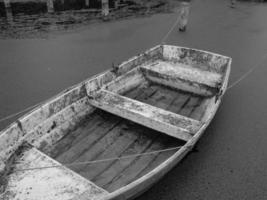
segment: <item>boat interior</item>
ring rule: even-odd
[[[156,72],[149,70],[149,66],[135,69],[116,79],[99,92],[91,94],[93,103],[98,108],[86,118],[78,128],[58,141],[54,146],[50,156],[61,163],[68,163],[100,160],[119,157],[123,157],[135,154],[140,154],[167,149],[174,147],[182,146],[192,135],[187,138],[181,137],[175,137],[168,135],[168,128],[163,125],[172,126],[170,118],[176,125],[181,118],[187,123],[193,124],[192,129],[198,129],[201,125],[201,121],[213,92],[214,88],[207,84],[207,88],[203,87],[203,94],[198,94],[178,88],[172,87],[173,82],[170,77],[170,83],[163,84],[161,79],[162,73],[155,70],[157,65],[162,72],[169,72],[172,68],[177,66],[166,67],[167,63],[157,61],[151,65]],[[100,163],[76,166],[70,167],[71,169],[108,191],[112,192],[136,180],[151,171],[178,150],[174,150],[146,156],[138,156],[120,160],[113,160]],[[213,82],[220,81],[221,76],[216,74],[210,74],[208,78],[214,78]],[[145,112],[150,109],[154,109],[152,115],[147,116]],[[152,123],[147,122],[146,118],[156,121]],[[134,115],[138,118],[133,122]],[[136,110],[142,112],[140,116]],[[129,110],[134,112],[128,115]],[[180,131],[174,128],[173,132]],[[167,116],[165,120],[161,115]],[[169,117],[170,113],[175,115]],[[182,128],[187,129],[186,125]]]
[[[209,107],[216,103],[223,82],[225,77],[227,61],[223,62],[225,68],[220,70],[203,65],[178,62],[162,56],[158,56],[147,62],[141,62],[131,69],[122,74],[118,68],[112,69],[115,76],[107,83],[102,83],[101,87],[91,90],[89,86],[80,86],[79,92],[85,90],[85,96],[79,100],[75,100],[75,104],[59,112],[47,122],[46,126],[38,126],[29,137],[26,133],[26,141],[39,151],[54,162],[65,166],[73,172],[86,179],[101,191],[98,193],[113,192],[131,183],[150,172],[177,152],[177,148],[181,147],[194,136],[209,117]],[[26,151],[21,151],[15,155],[15,160],[21,160]],[[171,149],[168,151],[156,152],[166,149]],[[46,135],[38,136],[45,131]],[[19,122],[16,126],[23,126]],[[22,169],[26,165],[17,167]]]

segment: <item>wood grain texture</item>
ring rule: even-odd
[[[121,118],[101,110],[97,109],[81,123],[81,126],[60,140],[54,147],[54,152],[52,155],[59,161],[63,163],[91,161],[142,153],[179,146],[185,143],[181,141],[158,132]],[[177,151],[173,151],[154,154],[142,157],[134,157],[126,159],[90,164],[81,165],[70,168],[84,177],[94,182],[99,186],[104,188],[109,192],[114,191],[150,172],[176,152]],[[187,117],[191,117],[192,113],[197,112],[198,107],[200,106],[204,98],[192,94],[179,91],[163,86],[155,84],[142,84],[137,87],[130,90],[123,94],[128,98],[134,99],[174,113],[183,114]]]
[[[201,124],[200,122],[190,118],[171,112],[165,110],[154,106],[119,95],[105,90],[102,90],[97,93],[96,97],[90,100],[90,103],[98,108],[102,109],[109,112],[147,127],[186,141],[189,140]],[[191,104],[187,107],[191,108]]]

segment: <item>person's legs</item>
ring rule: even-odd
[[[179,27],[179,31],[181,32],[185,32],[186,30],[186,26],[182,26],[184,27]]]
[[[231,8],[235,8],[236,0],[231,0]]]
[[[186,31],[186,27],[188,22],[189,12],[189,4],[188,2],[185,2],[181,3],[181,6],[179,14],[179,31],[184,32]]]

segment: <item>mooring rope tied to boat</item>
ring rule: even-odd
[[[0,122],[7,120],[21,114],[27,112],[25,111],[29,111],[29,110],[34,108],[38,106],[39,105],[41,104],[39,102],[38,104],[31,106],[20,111],[16,113],[14,113],[5,117],[0,119]]]
[[[179,15],[176,20],[171,27],[167,33],[165,34],[160,43],[161,44],[165,43],[165,42],[168,38],[169,36],[172,32],[178,23],[180,18]]]
[[[34,170],[52,168],[67,167],[81,165],[89,164],[93,164],[98,163],[111,161],[118,160],[126,159],[130,158],[143,156],[155,154],[166,152],[179,149],[183,147],[184,146],[177,146],[175,147],[169,148],[160,150],[143,153],[129,155],[127,156],[116,157],[104,159],[99,160],[87,161],[80,162],[64,163],[58,165],[54,165],[41,167],[27,168],[14,170],[13,172],[15,173],[16,172]],[[23,164],[23,162],[19,163],[17,164]]]
[[[265,55],[264,55],[263,59],[261,59],[259,63],[253,67],[245,73],[239,78],[235,81],[229,86],[227,88],[228,91],[230,89],[236,85],[244,79],[250,74],[254,71],[260,66],[261,66],[262,63],[263,65],[263,60],[264,62],[267,58],[267,54]]]

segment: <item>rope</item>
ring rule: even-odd
[[[0,119],[0,123],[4,121],[14,117],[32,109],[42,104],[43,103],[38,103],[38,104],[28,107],[23,110],[20,111],[16,113],[14,113]],[[179,21],[179,16],[176,21],[173,24],[169,30],[164,36],[161,41],[161,44],[165,42],[165,41],[169,36],[174,29],[176,25],[177,25]]]
[[[42,103],[37,103],[39,104],[36,104],[27,108],[25,108],[25,109],[20,111],[16,113],[14,113],[5,117],[0,119],[0,122],[7,120],[21,114],[27,111],[29,111],[29,110],[34,108],[41,104]]]
[[[235,86],[248,76],[250,74],[258,68],[263,62],[264,61],[265,61],[267,57],[267,53],[260,62],[245,73],[238,79],[230,85],[227,89],[228,90]]]
[[[135,157],[139,157],[142,156],[155,154],[170,151],[179,149],[183,146],[176,146],[178,147],[169,148],[161,150],[153,151],[145,153],[135,154],[129,155],[127,156],[117,157],[105,159],[90,161],[78,162],[68,163],[64,163],[59,165],[55,165],[40,167],[29,168],[14,170],[14,172],[25,171],[33,170],[44,169],[51,168],[66,167],[82,165],[88,164],[92,164],[104,162],[118,160],[126,159]]]
[[[161,44],[165,43],[166,40],[172,32],[178,23],[180,18],[179,15],[176,20],[171,27],[167,33],[165,34],[160,43]]]

